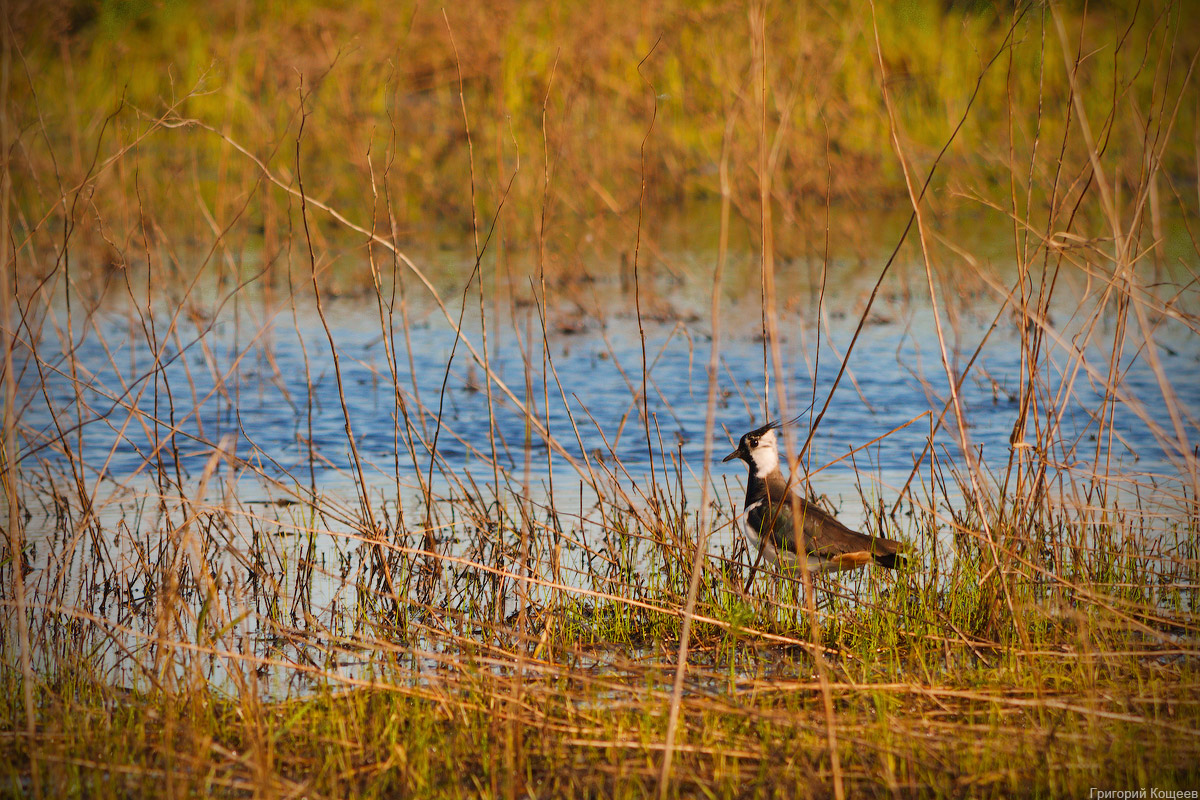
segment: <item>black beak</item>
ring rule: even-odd
[[[740,446],[739,449],[736,449],[728,455],[723,458],[721,462],[727,462],[734,459],[739,457],[740,453]]]

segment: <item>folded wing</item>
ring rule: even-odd
[[[825,511],[798,496],[791,499],[777,487],[768,487],[768,496],[775,495],[770,501],[748,510],[748,522],[757,530],[764,541],[769,540],[778,550],[796,554],[795,513],[801,515],[801,528],[805,553],[837,569],[851,569],[866,565],[872,561],[886,568],[895,568],[905,561],[901,542],[881,537],[873,537],[851,530]]]

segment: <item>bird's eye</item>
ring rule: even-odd
[[[751,437],[747,440],[750,447],[756,447],[758,443],[758,437]]]

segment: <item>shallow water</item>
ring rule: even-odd
[[[492,429],[498,468],[523,479],[528,457],[533,485],[547,483],[546,440],[528,427],[526,414],[494,384],[490,406],[482,370],[438,311],[417,302],[407,334],[397,313],[391,335],[400,356],[395,381],[389,370],[380,313],[373,299],[325,299],[342,389],[329,343],[311,301],[297,300],[295,313],[287,306],[225,312],[198,325],[184,318],[171,330],[169,308],[158,308],[153,320],[119,308],[98,312],[73,347],[79,404],[67,357],[41,349],[48,406],[36,370],[25,364],[23,424],[29,432],[25,458],[54,458],[59,427],[91,472],[119,481],[154,470],[173,427],[184,474],[197,477],[221,440],[269,477],[326,488],[353,478],[346,414],[368,483],[415,485],[416,469],[426,472],[436,429],[439,469],[492,483]],[[534,308],[516,309],[488,319],[488,360],[493,373],[544,423],[563,454],[581,466],[588,457],[619,463],[632,481],[662,479],[663,461],[677,455],[697,478],[704,466],[706,378],[713,324],[685,297],[643,316],[644,348],[631,298],[620,308],[607,304],[607,318],[551,310],[547,352],[553,370],[543,369],[541,329]],[[845,376],[813,441],[812,464],[822,465],[927,412],[939,414],[949,394],[930,305],[918,297],[910,301],[880,300],[856,345]],[[757,309],[745,295],[727,298],[720,349],[713,457],[723,457],[742,432],[763,422],[764,388],[775,418],[776,388],[764,386],[764,356]],[[1017,326],[1003,317],[961,389],[968,441],[987,464],[1003,466],[1017,412],[1022,367]],[[801,413],[826,401],[864,298],[842,292],[827,296],[819,351],[814,314],[786,310],[780,315],[781,347],[791,414]],[[821,473],[819,489],[847,492],[857,471],[882,486],[903,484],[929,436],[929,422],[921,420]],[[1146,421],[1121,404],[1115,415],[1111,470],[1174,474],[1180,459],[1156,438]],[[1076,461],[1095,457],[1093,412],[1102,405],[1096,382],[1081,373],[1062,422],[1062,443],[1081,442],[1068,457]],[[1200,373],[1200,344],[1195,337],[1166,338],[1159,355],[1184,408],[1200,409],[1200,382],[1183,376]],[[947,334],[951,364],[962,369],[986,331],[999,305],[979,300],[964,302]],[[1144,358],[1125,358],[1122,388],[1145,405],[1145,416],[1168,431],[1171,425],[1155,375]],[[482,352],[477,300],[471,296],[463,326],[464,338]],[[937,443],[957,459],[959,441],[949,415]],[[400,395],[417,438],[415,460],[407,451]],[[153,322],[164,368],[157,372],[144,326]],[[556,479],[579,478],[566,458],[552,458]],[[643,350],[651,442],[642,417]],[[742,465],[714,465],[714,475],[736,479]],[[1059,351],[1050,369],[1069,370],[1075,366]],[[1103,372],[1105,350],[1098,346],[1089,355]],[[798,305],[795,296],[785,296],[780,306]],[[795,431],[800,444],[809,415]]]
[[[528,288],[536,272],[526,263],[509,285],[487,281],[482,321],[477,288],[461,294],[471,262],[447,262],[439,275],[449,318],[463,317],[461,339],[436,305],[410,281],[406,310],[387,314],[373,294],[323,298],[331,344],[311,297],[287,301],[250,289],[223,303],[220,286],[179,308],[160,299],[140,308],[119,295],[74,320],[74,345],[46,335],[37,362],[22,363],[21,398],[27,474],[52,476],[67,467],[62,441],[74,452],[110,544],[100,544],[56,520],[48,478],[32,484],[43,509],[27,525],[35,597],[64,574],[72,586],[61,595],[135,632],[126,643],[132,651],[151,634],[154,578],[146,563],[162,548],[162,516],[179,513],[160,491],[238,511],[203,530],[210,566],[239,625],[242,648],[280,663],[264,670],[271,694],[287,694],[305,675],[286,666],[331,658],[318,643],[281,634],[280,618],[302,625],[302,606],[338,636],[356,630],[369,553],[361,544],[360,485],[346,430],[348,418],[372,512],[401,546],[422,548],[416,529],[433,513],[434,537],[460,599],[478,577],[471,564],[515,564],[514,545],[483,540],[447,499],[490,501],[523,496],[574,515],[553,575],[546,536],[533,543],[540,576],[551,583],[610,591],[595,571],[623,554],[597,510],[600,495],[638,506],[651,502],[650,485],[696,509],[708,446],[716,529],[708,547],[714,556],[738,556],[739,544],[728,521],[740,510],[744,465],[719,463],[742,432],[778,414],[774,376],[765,386],[761,301],[754,258],[733,259],[723,282],[714,437],[706,443],[707,364],[714,332],[708,309],[712,254],[684,250],[634,288],[627,268],[600,259],[547,294],[546,333]],[[853,528],[871,516],[861,499],[891,507],[904,486],[949,395],[935,319],[919,265],[900,264],[880,292],[810,451],[813,471],[880,436],[885,438],[815,475],[811,484]],[[1145,351],[1126,345],[1121,386],[1127,400],[1113,408],[1112,440],[1095,441],[1114,321],[1106,310],[1084,349],[1093,372],[1082,371],[1065,344],[1080,338],[1096,288],[1064,284],[1050,313],[1061,340],[1042,369],[1046,387],[1069,390],[1050,460],[1051,473],[1085,488],[1095,472],[1120,478],[1112,496],[1147,514],[1149,531],[1164,532],[1179,521],[1167,511],[1188,479],[1184,448],[1170,438],[1173,423]],[[967,440],[984,469],[1000,475],[1010,457],[1022,366],[1019,327],[998,302],[978,281],[939,281],[939,314],[951,365],[961,371],[986,335],[987,339],[960,392]],[[875,266],[834,261],[819,305],[820,268],[800,261],[779,264],[779,331],[789,415],[823,406],[875,280]],[[1168,318],[1157,329],[1158,354],[1180,405],[1195,417],[1200,393],[1200,340]],[[372,674],[371,659],[345,649],[320,669],[348,680]],[[934,441],[942,464],[963,464],[957,431],[950,415]],[[518,609],[510,575],[499,582],[503,618]],[[516,398],[487,383],[467,341]],[[911,499],[927,507],[927,460]],[[621,575],[636,576],[639,597],[648,571],[638,562]],[[962,499],[952,484],[929,511]],[[435,508],[426,510],[420,486],[430,478]],[[302,593],[297,563],[315,564]],[[534,604],[553,593],[543,585],[528,590]],[[124,587],[110,587],[103,574],[127,576]],[[224,680],[221,661],[209,660],[212,679]],[[798,447],[811,416],[791,430]],[[321,509],[318,520],[303,500],[315,496]],[[244,579],[250,553],[260,577]],[[395,376],[389,366],[388,342],[398,355]],[[444,645],[424,642],[426,657]],[[529,418],[548,429],[551,445]],[[1001,269],[996,284],[1012,285]]]

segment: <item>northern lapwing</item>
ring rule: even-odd
[[[809,571],[838,571],[858,568],[873,562],[891,570],[905,562],[902,543],[882,537],[871,536],[849,529],[828,513],[794,493],[792,486],[780,470],[776,430],[782,426],[780,422],[770,422],[741,436],[737,449],[724,458],[724,463],[739,457],[750,466],[744,510],[743,529],[748,540],[769,563],[797,564],[795,512],[801,516],[799,530]]]

